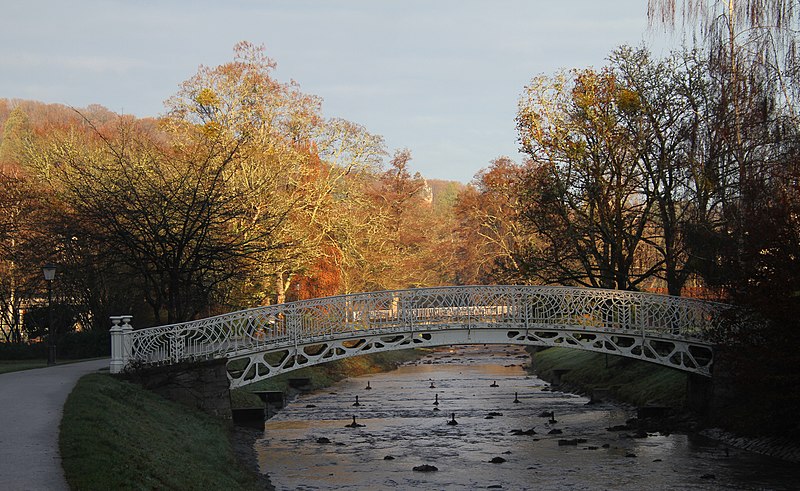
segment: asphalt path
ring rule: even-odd
[[[59,428],[66,399],[80,377],[109,367],[109,358],[76,363],[62,364],[44,368],[0,374],[0,489],[12,491],[51,491],[69,490],[62,467],[58,444]]]

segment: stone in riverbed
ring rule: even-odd
[[[561,446],[575,446],[579,444],[586,443],[587,439],[578,438],[574,438],[576,439],[562,439],[558,440],[558,445]]]
[[[423,464],[423,465],[413,467],[413,471],[422,472],[431,472],[438,471],[438,468],[435,466],[427,464]]]
[[[507,460],[501,457],[494,457],[488,462],[496,464],[507,462],[505,461]]]

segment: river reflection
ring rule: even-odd
[[[675,434],[667,436],[652,434],[645,438],[635,438],[628,432],[609,432],[605,428],[622,424],[633,415],[627,409],[609,404],[587,405],[588,398],[549,390],[546,383],[525,373],[521,365],[529,359],[522,347],[471,346],[439,350],[415,363],[387,373],[349,379],[327,389],[301,395],[266,423],[264,438],[256,443],[262,472],[268,473],[277,490],[370,489],[492,489],[520,490],[563,489],[585,490],[610,489],[798,489],[800,475],[794,465],[725,446],[710,440]],[[417,472],[412,468],[425,464],[437,467],[437,472]],[[349,428],[354,416],[363,427]],[[453,414],[458,425],[447,425]],[[552,410],[553,417],[541,415]]]

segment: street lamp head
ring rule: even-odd
[[[51,263],[46,263],[42,268],[43,273],[46,281],[51,281],[54,279],[56,271],[56,265],[55,265]]]

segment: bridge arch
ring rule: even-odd
[[[461,344],[512,344],[536,346],[560,346],[635,358],[710,377],[714,350],[705,335],[715,324],[725,305],[680,297],[623,291],[566,287],[520,286],[461,286],[375,292],[321,298],[249,309],[200,320],[132,331],[125,319],[118,317],[112,333],[112,347],[119,346],[112,354],[112,373],[132,364],[155,365],[216,358],[228,358],[228,375],[232,389],[296,369],[362,354],[393,350]]]

